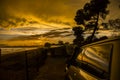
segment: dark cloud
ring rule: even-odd
[[[53,38],[62,37],[62,38],[71,36],[72,35],[73,35],[70,29],[71,28],[65,28],[61,29],[58,29],[52,30],[43,34],[32,35],[26,36],[22,36],[24,35],[16,37],[15,37],[9,40],[13,40],[11,41],[16,40],[39,40],[41,37],[44,38],[42,37],[47,38]],[[27,29],[27,28],[26,27],[26,29]]]
[[[2,48],[7,46],[9,45],[0,43],[0,47]]]
[[[13,16],[9,16],[5,15],[7,16],[3,18],[0,17],[0,26],[3,27],[13,27],[22,26],[26,24],[27,23],[27,19]]]
[[[46,24],[49,25],[49,23],[54,23],[59,24],[70,25],[75,23],[74,21],[74,17],[77,10],[83,7],[86,2],[91,1],[89,0],[0,0],[0,26],[3,27],[13,27],[26,26],[30,24],[33,24],[42,23],[41,21],[49,22]],[[117,9],[120,4],[120,0],[109,0],[111,1],[110,10],[111,17],[118,17],[120,13],[118,13],[118,11],[120,9]],[[114,15],[117,13],[118,16]],[[52,27],[51,25],[50,27]],[[115,16],[112,16],[113,15]]]
[[[11,30],[23,31],[31,31],[38,30],[40,28],[34,27],[21,27],[23,28],[19,27],[21,28],[15,28]]]
[[[55,31],[51,31],[42,35],[44,37],[57,37],[62,35],[60,34],[69,33],[69,31],[60,31],[62,32]]]
[[[26,24],[27,20],[29,25],[30,24],[39,23],[34,21],[36,20],[32,19],[32,21],[30,21],[29,22],[27,18],[26,20],[26,17],[33,18],[33,16],[39,19],[44,21],[56,23],[61,24],[70,25],[71,20],[73,20],[73,16],[75,12],[75,8],[79,7],[78,6],[78,1],[80,0],[76,0],[75,2],[72,0],[1,0],[0,3],[0,24],[1,22],[0,26],[4,27],[13,26],[13,27],[16,26],[22,26],[27,24],[27,22]],[[72,3],[75,4],[76,4],[76,5],[72,5]],[[84,0],[82,0],[80,1],[84,2]],[[79,5],[80,6],[81,2]],[[77,4],[76,3],[77,1]]]
[[[21,35],[11,34],[13,35],[9,34],[0,34],[0,40],[8,40],[19,36]]]
[[[24,40],[38,40],[39,37],[41,37],[41,35],[32,35],[28,36],[19,36],[9,39],[9,41],[14,41],[21,40],[19,41]]]
[[[69,22],[65,22],[61,20],[57,19],[56,20],[52,19],[53,20],[47,20],[46,18],[47,22],[60,24],[69,25],[71,24]]]
[[[30,24],[37,24],[39,22],[35,21],[29,21]]]
[[[74,34],[70,33],[68,34],[62,36],[64,37],[68,37]]]
[[[60,30],[68,30],[68,31],[72,29],[70,28],[62,28],[58,29],[50,30],[50,32],[52,32]]]

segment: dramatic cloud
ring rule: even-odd
[[[70,28],[56,29],[55,30],[51,30],[50,31],[42,34],[37,34],[35,35],[35,34],[34,35],[28,35],[27,37],[26,35],[21,35],[21,36],[18,36],[16,37],[15,35],[14,38],[11,39],[9,39],[13,41],[13,40],[38,40],[42,38],[51,38],[52,40],[53,38],[61,37],[61,38],[67,37],[73,35],[72,30]],[[10,37],[14,35],[10,35]],[[7,35],[8,37],[9,35]],[[2,35],[1,36],[2,36]],[[9,38],[9,37],[8,38]]]
[[[58,29],[50,30],[46,32],[32,35],[28,35],[23,34],[25,35],[20,35],[17,33],[15,34],[16,31],[19,31],[20,34],[22,32],[20,31],[24,32],[24,28],[27,32],[25,33],[28,34],[29,30],[30,31],[32,30],[30,29],[26,27],[25,29],[24,27],[23,31],[22,28],[17,28],[17,30],[14,29],[15,32],[10,31],[13,33],[8,34],[9,32],[5,34],[4,33],[3,31],[2,34],[0,36],[1,41],[0,45],[4,46],[4,44],[7,46],[37,46],[44,45],[44,43],[49,42],[54,43],[58,43],[59,40],[61,40],[65,42],[70,42],[71,44],[74,38],[72,30],[70,28],[66,28],[60,29],[62,28]],[[33,33],[35,29],[35,31],[36,33],[36,29],[40,29],[38,28],[33,28]],[[30,28],[32,28],[31,26]]]
[[[49,22],[46,24],[53,23],[69,25],[75,22],[74,21],[73,19],[75,15],[76,10],[82,6],[83,6],[83,5],[87,0],[86,1],[82,0],[74,0],[76,1],[72,0],[1,0],[0,3],[0,26],[3,27],[13,27],[28,26],[30,24],[35,24],[39,23],[41,24],[43,22]]]
[[[17,39],[26,40],[28,42],[27,40],[33,40],[34,41],[31,42],[36,44],[34,40],[37,40],[37,44],[40,40],[41,41],[41,45],[42,43],[43,45],[44,41],[47,41],[46,38],[54,42],[55,41],[63,39],[66,41],[72,41],[73,37],[73,35],[71,38],[72,33],[68,31],[71,28],[76,24],[74,20],[75,15],[77,10],[83,8],[83,7],[85,3],[91,1],[89,0],[0,0],[0,39],[12,39],[10,38]],[[107,20],[111,19],[120,18],[120,0],[110,0],[111,3],[109,4],[108,9],[110,10],[110,14],[107,16]],[[46,39],[38,40],[42,37],[44,36],[45,38]],[[22,43],[17,42],[16,41],[16,45]],[[11,42],[8,41],[7,43],[3,41],[3,42],[7,44]],[[5,29],[7,28],[8,30]],[[11,45],[13,44],[12,42]],[[54,41],[53,39],[54,37]],[[18,38],[15,38],[16,37]]]
[[[15,28],[11,28],[9,29],[0,28],[0,40],[4,40],[14,38],[20,36],[25,36],[34,35],[38,35],[46,33],[50,31],[50,29],[42,29],[38,27],[19,27]]]
[[[74,19],[75,14],[77,10],[83,7],[85,3],[89,1],[90,0],[1,0],[0,3],[0,27],[15,27],[28,26],[34,24],[42,24],[49,25],[51,23],[62,24],[70,26],[71,25],[75,24]],[[120,7],[119,9],[120,1],[120,0],[110,0],[111,2],[110,7],[109,5],[110,12],[111,10],[109,18],[113,18],[116,17],[120,16],[120,11],[119,13]],[[52,27],[51,25],[50,27]],[[117,13],[117,16],[116,15]]]

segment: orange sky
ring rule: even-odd
[[[82,8],[86,2],[89,2],[89,0],[1,0],[0,3],[0,27],[19,27],[34,26],[46,28],[47,27],[52,27],[50,28],[59,27],[70,27],[75,25],[74,18],[75,14],[77,10]],[[112,18],[120,17],[120,7],[119,9],[120,1],[118,0],[110,0],[111,2],[111,3],[108,7],[110,11],[110,13],[107,18],[107,19]]]
[[[77,25],[76,24],[74,20],[75,15],[77,10],[83,8],[83,7],[85,3],[91,1],[89,0],[0,0],[0,38],[3,39],[13,38],[17,36],[20,40],[21,36],[26,36],[32,37],[30,36],[33,35],[37,36],[37,40],[36,39],[29,41],[30,45],[35,45],[39,43],[44,44],[45,41],[49,41],[54,42],[58,40],[72,41],[74,36],[71,29],[73,26]],[[108,6],[108,10],[109,8],[110,12],[106,19],[106,20],[120,18],[120,10],[119,6],[120,4],[120,0],[110,0],[111,3]],[[57,33],[54,38],[47,38],[51,36],[51,35],[49,35],[43,38],[39,38],[38,35],[41,36],[41,33],[45,33],[47,32],[50,34],[50,33],[55,34]],[[2,44],[8,44],[12,45],[13,43],[3,41]],[[58,29],[62,29],[63,27],[63,33],[57,34],[61,31],[55,30]],[[63,37],[64,34],[65,34],[68,33],[67,35],[72,35],[72,38],[71,36],[67,37]],[[71,32],[68,32],[64,33],[64,30],[64,29],[69,28],[71,28],[69,29],[67,30]],[[14,44],[21,44],[20,41],[14,41]],[[25,43],[26,43],[25,39],[24,42]],[[54,30],[54,32],[51,31]],[[23,38],[25,37],[21,37]],[[24,45],[23,43],[22,45]]]

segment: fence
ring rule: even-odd
[[[18,52],[11,54],[2,55],[1,51],[2,51],[0,48],[0,80],[30,80],[34,79],[38,72],[40,67],[43,65],[46,59],[47,55],[47,53],[45,53],[44,49],[41,48],[39,49],[30,50],[26,51]]]
[[[52,47],[48,49],[48,52],[51,53],[51,56],[56,57],[65,57],[69,55],[71,56],[73,53],[73,48],[74,50],[73,46],[59,46],[55,47]]]

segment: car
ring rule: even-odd
[[[65,70],[66,72],[65,80],[120,80],[120,37],[117,38],[109,39],[108,39],[92,43],[85,45],[80,48],[80,50],[75,58],[72,58],[72,60],[69,60]]]

